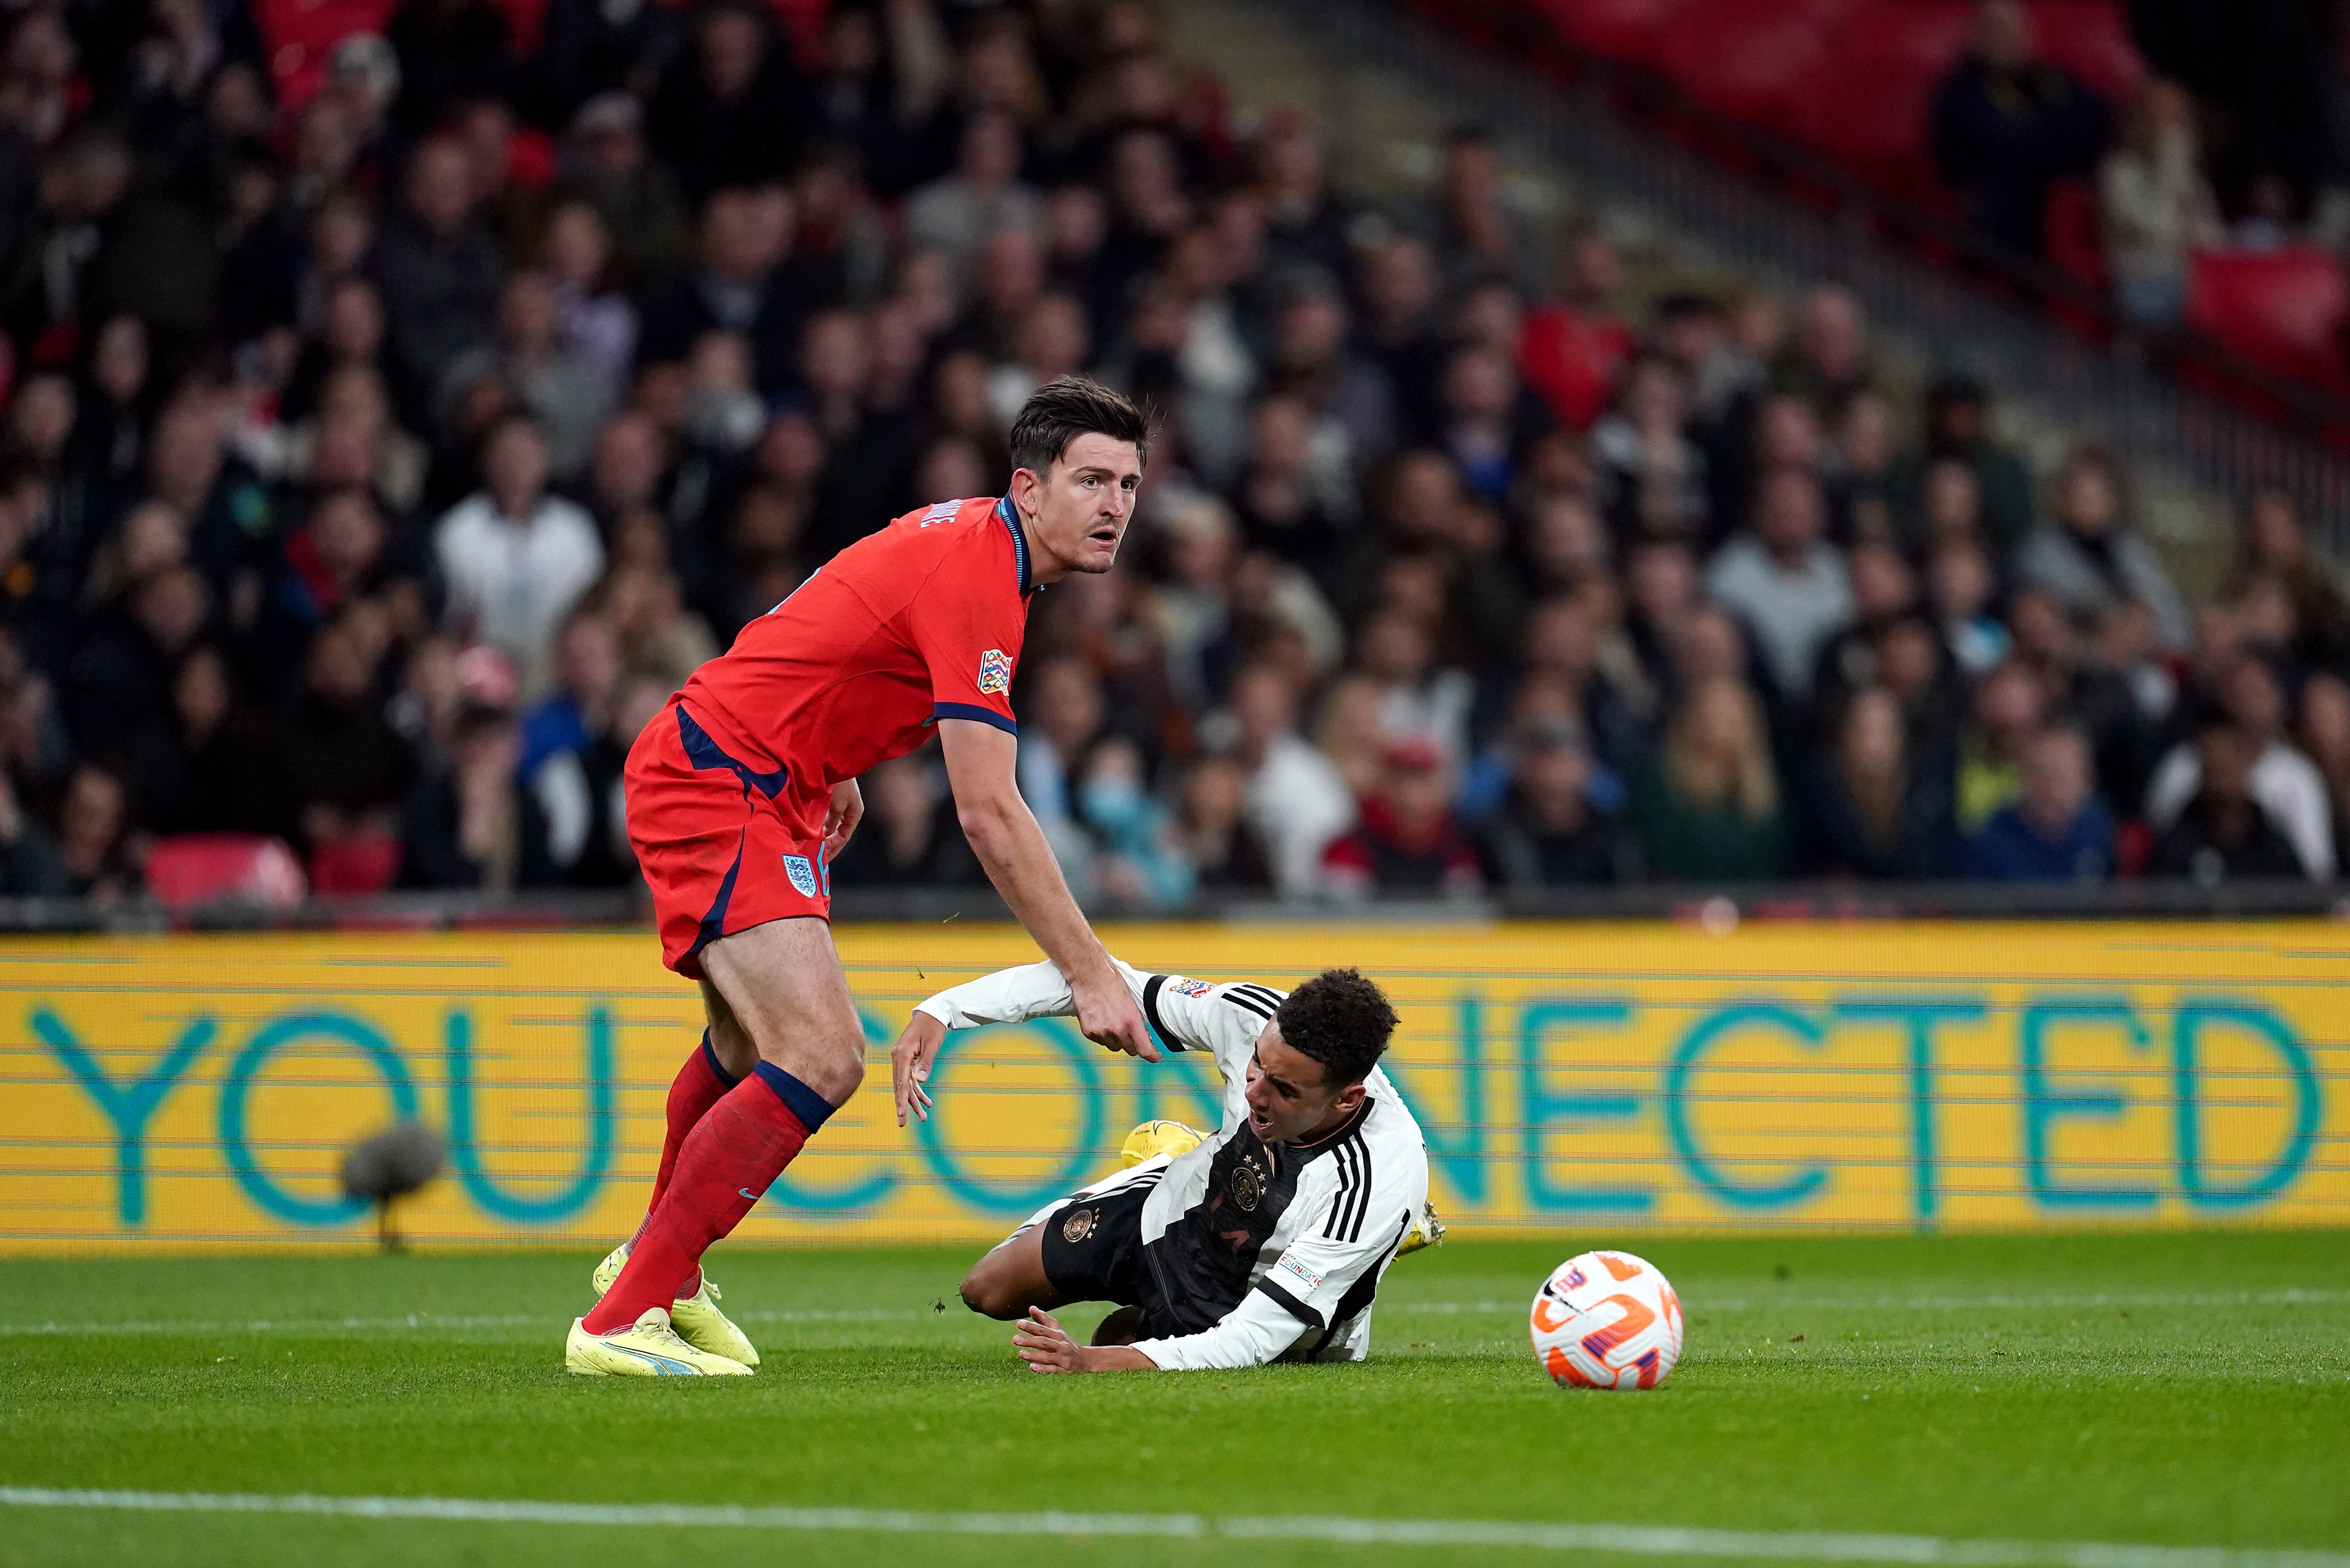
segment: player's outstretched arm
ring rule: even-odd
[[[1139,1351],[1127,1345],[1084,1345],[1077,1344],[1051,1314],[1040,1307],[1032,1307],[1013,1335],[1016,1351],[1033,1372],[1043,1374],[1159,1370],[1158,1364]]]
[[[1017,790],[1015,739],[994,726],[971,720],[940,719],[937,727],[961,825],[977,857],[1014,915],[1068,981],[1080,1030],[1103,1046],[1151,1061],[1159,1059],[1138,1005],[1069,892],[1046,840]]]
[[[937,1053],[948,1032],[1046,1017],[1071,1016],[1076,1011],[1070,985],[1056,966],[1049,961],[999,971],[939,992],[918,1005],[892,1050],[893,1088],[899,1125],[904,1127],[910,1115],[926,1121],[932,1105],[924,1085]],[[1129,995],[1139,1002],[1148,977],[1113,958],[1110,961]]]
[[[1012,1339],[1017,1352],[1033,1372],[1045,1374],[1153,1370],[1226,1370],[1266,1365],[1288,1350],[1309,1326],[1267,1296],[1254,1291],[1225,1318],[1201,1334],[1128,1345],[1080,1345],[1051,1314],[1035,1306],[1018,1324]]]

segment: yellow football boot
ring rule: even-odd
[[[1426,1203],[1398,1247],[1396,1255],[1399,1257],[1441,1243],[1447,1229],[1430,1201]]]
[[[723,1296],[704,1271],[701,1285],[693,1296],[676,1299],[670,1310],[670,1318],[676,1334],[696,1349],[753,1367],[760,1365],[760,1355],[743,1331],[725,1315],[718,1304]],[[608,1253],[590,1278],[599,1301],[617,1280],[629,1256],[631,1243],[624,1242]]]
[[[1181,1123],[1167,1119],[1155,1119],[1139,1124],[1128,1134],[1119,1149],[1119,1168],[1131,1168],[1157,1156],[1179,1156],[1197,1147],[1204,1140],[1201,1133]]]
[[[579,1376],[752,1376],[751,1367],[725,1356],[708,1353],[686,1343],[672,1328],[669,1314],[658,1307],[649,1308],[635,1324],[600,1335],[588,1332],[582,1320],[574,1320],[566,1344],[566,1371]]]

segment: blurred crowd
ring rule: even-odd
[[[2213,256],[2265,254],[2306,244],[2350,250],[2350,36],[2338,6],[2288,0],[2183,0],[2128,6],[2133,57],[2098,88],[2043,51],[2033,9],[2022,0],[1979,0],[1963,57],[1937,85],[1929,118],[1935,168],[1975,234],[2011,253],[2047,260],[2106,288],[2124,320],[2160,333],[2182,325],[2199,261]],[[2339,336],[2340,323],[2327,320],[2320,334]]]
[[[315,892],[632,887],[619,788],[628,746],[689,673],[836,551],[914,506],[1003,489],[1008,420],[1043,380],[1082,370],[1145,400],[1164,424],[1119,567],[1040,594],[1017,677],[1021,784],[1082,896],[1165,908],[1201,896],[1419,897],[1647,880],[2331,877],[2350,800],[2350,609],[2284,493],[2245,497],[2237,571],[2217,603],[2190,606],[2137,527],[2123,469],[2088,448],[2042,477],[1994,440],[1993,390],[1954,377],[1894,399],[1859,306],[1840,288],[1634,297],[1602,232],[1548,233],[1513,202],[1492,140],[1460,128],[1417,199],[1378,203],[1336,186],[1313,120],[1285,109],[1235,126],[1214,78],[1179,59],[1149,0],[662,5],[550,0],[529,39],[489,0],[408,0],[380,33],[347,36],[306,102],[276,102],[243,0],[65,1],[0,11],[0,892],[122,897],[193,835],[281,839]],[[843,888],[976,885],[934,751],[878,768]]]

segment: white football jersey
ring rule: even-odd
[[[1163,1367],[1245,1364],[1187,1343],[1227,1326],[1217,1339],[1253,1339],[1268,1352],[1248,1359],[1358,1360],[1367,1353],[1371,1311],[1379,1281],[1428,1195],[1429,1173],[1423,1135],[1391,1082],[1376,1067],[1367,1077],[1364,1103],[1345,1124],[1310,1144],[1264,1144],[1248,1128],[1244,1075],[1258,1037],[1286,993],[1255,983],[1218,984],[1168,973],[1143,974],[1120,962],[1118,968],[1162,1045],[1210,1053],[1223,1079],[1222,1124],[1198,1147],[1166,1162],[1144,1204],[1141,1236],[1165,1336],[1139,1345]],[[1066,1014],[1073,1009],[1069,987],[1051,962],[999,971],[940,993],[919,1008],[951,1029]],[[1242,1335],[1238,1320],[1280,1323],[1291,1325]],[[1148,1177],[1156,1159],[1112,1182]]]

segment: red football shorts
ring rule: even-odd
[[[675,701],[644,729],[631,749],[624,773],[628,835],[652,895],[666,966],[690,978],[703,978],[698,952],[717,939],[768,921],[796,917],[829,918],[829,877],[823,857],[823,824],[830,795],[796,789],[788,765],[765,769],[736,757],[680,702]]]

